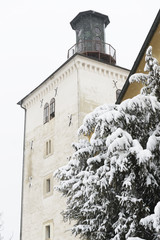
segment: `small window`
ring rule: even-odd
[[[44,123],[47,123],[49,120],[49,105],[47,102],[44,107]]]
[[[49,139],[45,141],[44,144],[44,156],[43,154],[44,158],[48,158],[49,156],[53,154],[53,141],[50,139]]]
[[[51,236],[51,232],[50,225],[46,225],[45,228],[45,240],[49,240]]]
[[[46,143],[46,157],[48,154],[48,140]]]
[[[116,92],[116,98],[117,100],[121,92],[121,89],[117,89]]]
[[[54,230],[53,225],[53,219],[49,220],[43,223],[43,240],[49,240],[53,239],[53,234]]]
[[[47,156],[51,154],[52,152],[52,142],[53,141],[49,140],[47,142],[46,140],[45,147],[45,155]]]
[[[49,193],[51,190],[51,179],[49,178],[47,179],[46,180],[46,193]]]
[[[49,140],[49,144],[48,149],[49,154],[51,154],[52,149],[51,144],[51,140]]]
[[[53,97],[50,102],[50,119],[54,118],[55,116],[55,100]]]
[[[45,198],[50,197],[53,193],[53,173],[51,173],[46,176],[44,176],[43,183],[43,197]]]

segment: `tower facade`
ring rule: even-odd
[[[22,99],[18,104],[25,109],[25,123],[24,146],[23,178],[22,201],[21,232],[21,240],[63,240],[61,239],[70,240],[74,239],[69,230],[72,226],[64,222],[60,213],[65,207],[65,200],[54,188],[57,184],[52,174],[60,167],[68,163],[68,159],[72,154],[72,142],[78,141],[77,131],[82,123],[84,116],[98,106],[105,103],[114,103],[116,100],[116,90],[121,89],[128,75],[129,71],[116,65],[103,58],[95,55],[88,55],[84,52],[74,52],[70,58],[35,89]],[[75,18],[71,23],[72,27],[77,28],[77,20]],[[108,18],[101,18],[104,25],[108,23]],[[92,24],[92,19],[84,26],[88,23]],[[76,41],[80,42],[78,36]],[[90,15],[92,11],[87,11]],[[86,52],[90,52],[89,48]],[[96,17],[93,21],[96,22]]]

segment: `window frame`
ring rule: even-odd
[[[50,219],[45,222],[43,222],[43,240],[49,240],[53,239],[54,229],[54,224],[53,219]]]
[[[50,109],[50,115],[49,113],[50,117],[50,120],[54,118],[55,116],[55,98],[52,98],[50,101],[50,107],[49,111]]]
[[[44,107],[43,116],[43,120],[44,124],[48,122],[49,122],[49,104],[47,103],[45,103]]]
[[[50,224],[49,224],[45,226],[45,240],[47,240],[51,239],[51,228]]]
[[[53,141],[51,139],[47,139],[44,143],[44,158],[46,158],[53,154]]]
[[[51,178],[47,178],[46,181],[46,182],[45,186],[46,184],[45,188],[46,186],[45,192],[46,190],[46,194],[47,194],[51,192]]]
[[[53,196],[53,173],[51,173],[49,174],[45,176],[44,175],[43,182],[43,197],[46,198],[51,196],[52,194]]]
[[[116,100],[117,100],[122,90],[123,89],[117,89],[116,92]]]

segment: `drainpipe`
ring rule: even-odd
[[[21,195],[21,215],[20,219],[21,217],[20,222],[20,240],[22,240],[22,233],[23,217],[23,198],[24,182],[24,170],[25,154],[25,144],[26,128],[26,112],[27,114],[26,107],[25,109],[22,105],[23,102],[21,100],[20,102],[16,103],[22,107],[20,108],[23,108],[25,112],[24,125],[23,141],[23,157],[22,172],[22,180]]]

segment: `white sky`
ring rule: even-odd
[[[93,10],[105,14],[109,16],[110,22],[106,29],[106,42],[111,44],[117,50],[117,64],[126,68],[131,68],[154,20],[159,9],[159,0],[97,0],[83,0],[79,1],[71,0],[0,0],[0,70],[1,92],[0,96],[1,112],[1,122],[0,126],[1,142],[0,175],[0,210],[3,214],[2,216],[4,224],[3,227],[4,240],[8,240],[13,233],[13,240],[19,240],[20,208],[22,163],[23,155],[23,131],[24,111],[16,103],[20,100],[44,80],[62,64],[67,60],[67,52],[70,47],[75,44],[76,39],[74,30],[71,29],[70,22],[80,11]]]

